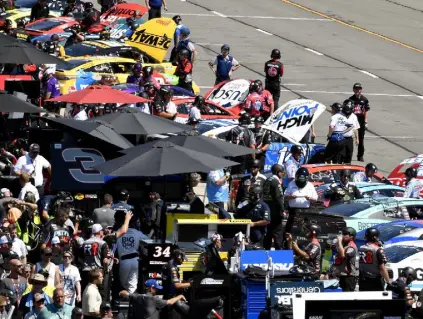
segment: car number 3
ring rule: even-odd
[[[163,256],[168,258],[169,256],[170,258],[170,246],[166,247],[163,251],[163,247],[159,246],[157,246],[153,249],[155,249],[155,254],[154,252],[153,257],[159,257]]]

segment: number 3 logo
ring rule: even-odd
[[[91,167],[101,164],[105,162],[105,160],[103,156],[98,150],[85,148],[70,148],[63,150],[62,155],[64,162],[74,162],[79,163],[81,168],[73,168],[69,169],[69,172],[73,178],[77,181],[81,183],[96,184],[100,183],[104,183],[104,179],[105,175]]]
[[[170,246],[166,247],[163,251],[163,247],[159,246],[157,246],[153,249],[155,249],[155,254],[154,252],[153,257],[159,257],[163,256],[167,258],[171,257],[170,256]]]

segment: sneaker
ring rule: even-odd
[[[364,158],[362,157],[358,157],[357,160],[361,162],[364,162]]]

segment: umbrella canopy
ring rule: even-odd
[[[75,131],[84,133],[118,147],[124,149],[134,146],[130,142],[118,133],[113,130],[110,126],[105,123],[100,122],[96,121],[80,121],[72,119],[64,118],[48,118],[42,117],[41,119],[49,123],[52,127],[56,127],[61,128],[66,127],[70,129]]]
[[[20,99],[13,95],[9,94],[0,94],[0,112],[5,112],[12,113],[10,112],[32,113],[44,113],[47,112],[43,109],[35,106],[27,102]]]
[[[53,56],[41,51],[36,48],[25,43],[18,42],[4,45],[0,47],[0,59],[1,63],[20,64],[59,64],[63,63],[63,60]]]
[[[146,144],[142,144],[125,150],[120,152],[127,154],[141,154],[146,152],[160,142],[170,142],[176,145],[192,150],[209,154],[220,157],[228,157],[241,156],[255,153],[256,151],[250,148],[229,143],[221,140],[203,136],[173,136],[163,140],[155,141]]]
[[[53,101],[81,104],[104,103],[116,103],[129,104],[149,102],[147,99],[124,92],[114,89],[108,86],[98,85],[92,85],[82,90],[74,92],[48,100]]]
[[[0,33],[0,46],[10,45],[11,44],[18,43],[18,40],[15,38],[10,36],[3,33]]]
[[[136,154],[129,154],[93,167],[107,175],[123,177],[150,176],[160,176],[186,173],[197,172],[208,172],[212,170],[232,166],[240,164],[207,154],[187,149],[168,142],[159,142],[154,145],[151,150],[140,155]]]
[[[121,134],[131,134],[148,135],[166,133],[176,133],[186,131],[191,131],[192,127],[166,119],[140,112],[136,113],[122,113],[118,112],[97,117],[98,120],[108,123],[115,129],[115,131]]]

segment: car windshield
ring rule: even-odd
[[[341,204],[332,206],[322,211],[323,214],[330,215],[339,215],[343,216],[348,217],[352,216],[358,213],[371,207],[372,205],[368,203],[348,203],[344,204]]]
[[[396,246],[392,246],[385,249],[386,257],[387,255],[388,262],[395,263],[402,261],[402,260],[411,256],[415,254],[423,251],[423,247],[417,247],[401,245],[394,245]]]
[[[57,68],[59,70],[71,70],[87,62],[86,60],[80,60],[76,59],[78,60],[72,60],[66,61],[58,65]]]
[[[392,224],[388,223],[390,224],[384,224],[373,226],[378,229],[380,233],[379,239],[385,242],[386,241],[391,240],[392,238],[410,231],[418,227],[411,225],[406,224],[408,223],[400,223]],[[365,232],[361,232],[357,237],[357,239],[359,239],[364,240],[364,236]]]
[[[62,23],[62,21],[56,20],[46,20],[38,22],[37,22],[30,26],[28,26],[28,29],[31,30],[35,30],[42,31],[49,30],[56,27],[61,25]]]
[[[70,46],[65,49],[65,52],[67,56],[72,56],[74,57],[88,55],[97,55],[100,49],[100,48],[94,45],[79,43],[80,44],[75,44]]]

